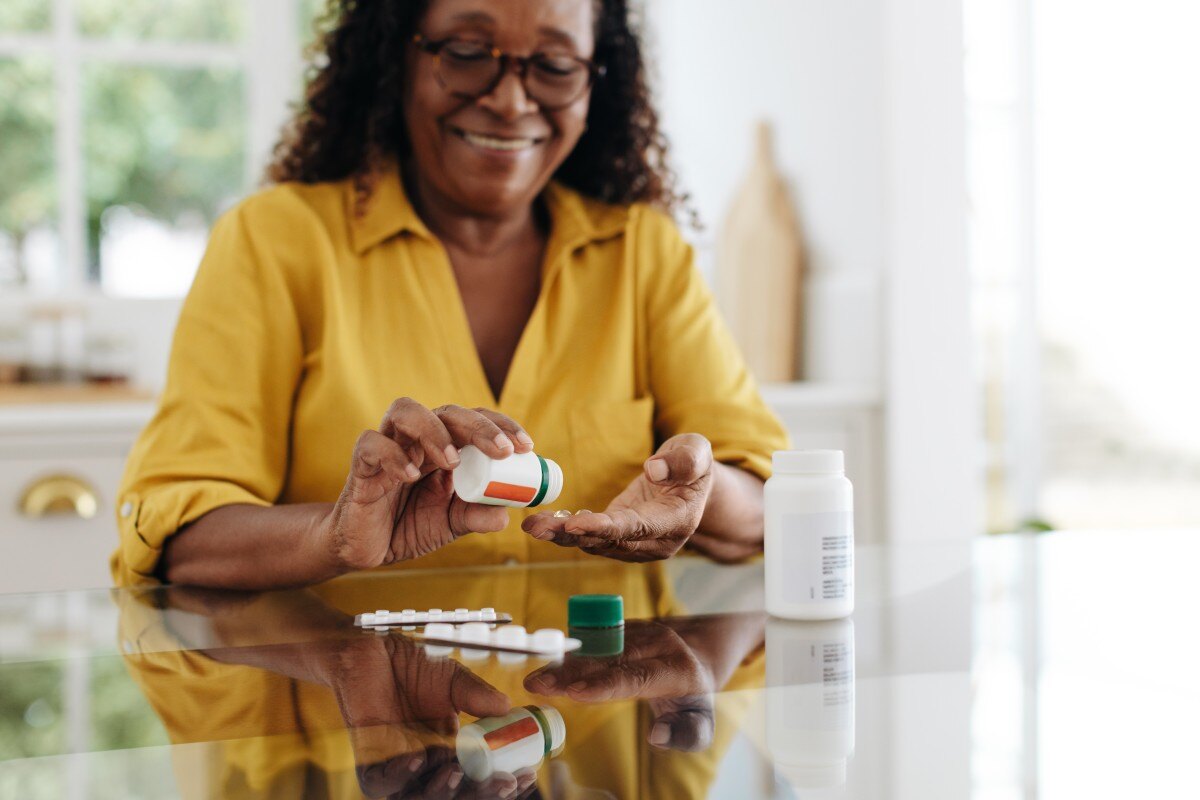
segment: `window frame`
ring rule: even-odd
[[[243,189],[250,190],[258,183],[300,84],[303,65],[298,18],[304,7],[303,0],[254,0],[248,4],[247,30],[240,43],[90,39],[79,30],[75,0],[53,0],[50,31],[0,34],[0,59],[42,56],[52,60],[55,97],[55,158],[57,201],[57,286],[52,295],[114,297],[87,276],[87,211],[84,146],[83,67],[88,61],[134,67],[238,68],[244,77],[247,128],[243,131],[246,157]],[[21,285],[4,291],[14,297],[45,297],[45,292]]]

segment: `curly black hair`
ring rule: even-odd
[[[410,151],[402,104],[405,62],[397,56],[411,39],[431,0],[333,0],[318,26],[326,31],[314,46],[315,64],[308,77],[305,97],[284,132],[265,175],[268,181],[314,183],[355,178],[362,201],[370,194],[379,166],[389,158],[401,159]],[[667,164],[668,144],[651,101],[641,43],[631,24],[627,0],[596,0],[596,45],[593,59],[607,70],[593,87],[585,133],[555,175],[555,179],[587,196],[612,204],[647,202],[673,214],[683,209],[687,198],[678,191],[676,177]]]

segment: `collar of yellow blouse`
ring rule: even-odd
[[[345,198],[354,249],[360,255],[403,231],[428,239],[434,238],[415,211],[405,192],[398,167],[383,170],[361,215],[354,214],[355,190],[352,180],[345,181]],[[605,204],[588,198],[556,182],[551,182],[543,194],[551,217],[554,238],[572,249],[615,236],[622,232],[629,220],[629,207]]]

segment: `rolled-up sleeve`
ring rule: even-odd
[[[655,430],[662,439],[683,432],[701,433],[710,440],[716,460],[751,472],[764,480],[771,475],[771,453],[791,446],[785,428],[763,400],[754,379],[717,308],[712,293],[695,265],[692,247],[685,242],[673,222],[659,212],[643,208],[638,227],[639,280],[643,284],[646,310],[646,343],[649,385],[655,401]]]
[[[257,220],[245,202],[217,220],[207,250],[182,309],[173,340],[166,386],[158,410],[130,452],[116,502],[120,543],[110,562],[117,585],[139,584],[153,577],[165,540],[182,527],[215,508],[231,504],[271,505],[280,494],[286,474],[293,397],[301,374],[304,348],[293,296],[278,258],[263,243],[279,237],[279,220]]]

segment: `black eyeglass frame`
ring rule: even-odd
[[[565,108],[579,100],[597,81],[606,75],[606,67],[586,58],[566,55],[562,56],[581,65],[587,70],[588,80],[570,100],[552,106],[544,103],[528,91],[528,65],[548,56],[538,52],[527,56],[520,56],[502,51],[498,48],[483,46],[499,64],[499,69],[494,80],[478,93],[468,93],[453,91],[448,87],[441,73],[441,52],[446,45],[456,42],[470,42],[455,36],[437,40],[432,40],[419,33],[413,35],[412,42],[420,51],[432,55],[435,60],[435,76],[442,87],[453,96],[474,100],[491,94],[508,73],[511,65],[515,65],[517,74],[527,94],[544,109],[553,111]]]

